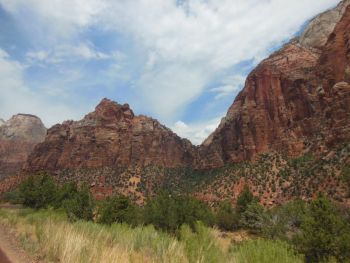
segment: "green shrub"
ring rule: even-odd
[[[301,200],[295,200],[287,203],[281,206],[273,208],[267,212],[266,217],[266,221],[262,230],[262,235],[268,238],[275,239],[290,240],[294,233],[299,229],[308,210],[306,202]]]
[[[221,202],[216,213],[216,225],[221,229],[227,231],[231,231],[236,230],[239,226],[239,217],[229,201],[224,201],[222,202]]]
[[[348,197],[350,197],[350,166],[345,166],[342,170],[341,174],[341,178],[346,185],[347,185],[348,189]]]
[[[18,189],[11,191],[3,194],[2,199],[3,200],[12,204],[23,204],[23,197],[21,193]]]
[[[201,221],[207,225],[212,225],[214,221],[214,216],[207,204],[191,197],[185,196],[172,196],[166,193],[161,193],[156,197],[148,201],[145,207],[144,212],[144,220],[146,224],[152,224],[158,229],[170,232],[176,232],[182,224],[187,224],[194,229],[194,226],[197,221]]]
[[[98,213],[98,222],[103,224],[122,223],[127,223],[131,225],[137,225],[140,221],[140,211],[138,207],[132,203],[130,199],[124,196],[112,196],[114,197],[109,197],[101,203]]]
[[[67,199],[63,201],[63,206],[66,212],[68,217],[71,221],[82,220],[86,220],[88,221],[93,220],[94,201],[89,189],[87,185],[83,184],[77,192],[71,199]]]
[[[239,214],[241,214],[247,209],[248,205],[254,201],[257,201],[257,198],[253,196],[253,195],[248,186],[245,186],[241,193],[240,194],[237,199],[236,205],[236,209]]]
[[[66,182],[68,183],[64,183],[62,186],[58,186],[58,187],[54,203],[54,206],[56,209],[62,207],[65,200],[69,200],[74,198],[78,193],[78,188],[76,183],[74,182]]]
[[[262,232],[265,225],[267,219],[267,215],[263,206],[257,202],[251,202],[246,209],[241,215],[240,223],[242,227],[248,229],[252,232],[257,234]]]
[[[350,226],[342,216],[339,210],[330,200],[323,196],[320,196],[310,204],[310,209],[301,226],[301,233],[295,237],[295,243],[300,252],[304,253],[307,262],[327,262],[333,258],[334,258],[339,262],[346,262],[350,261]]]
[[[48,173],[43,172],[36,176],[29,176],[26,180],[22,182],[19,188],[19,192],[21,196],[24,207],[25,206],[36,209],[45,208],[49,206],[54,204],[57,188],[53,179]]]

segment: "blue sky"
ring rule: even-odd
[[[154,117],[180,135],[198,144],[215,129],[244,83],[246,76],[256,64],[300,31],[307,21],[315,15],[336,5],[340,0],[307,0],[301,1],[277,0],[81,0],[0,0],[0,118],[7,119],[17,113],[30,113],[39,116],[47,127],[68,119],[78,120],[93,109],[103,97],[107,97],[121,103],[129,103],[136,114],[144,114]]]

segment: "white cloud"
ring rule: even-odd
[[[320,0],[297,1],[275,0],[268,1],[254,0],[209,0],[205,1],[199,0],[186,1],[186,9],[181,6],[176,6],[176,1],[154,0],[132,0],[109,2],[101,20],[109,29],[123,32],[132,38],[149,57],[145,72],[136,86],[143,92],[146,105],[158,116],[164,119],[170,119],[177,118],[179,113],[205,90],[210,82],[223,72],[242,61],[251,60],[255,61],[267,55],[269,48],[291,37],[305,21],[319,12],[336,4],[336,0]],[[236,91],[236,84],[223,84],[218,90],[217,98],[225,96],[230,92]]]
[[[99,60],[110,59],[114,57],[114,54],[107,54],[96,50],[94,46],[90,43],[81,42],[80,44],[74,45],[66,44],[62,45],[58,45],[49,50],[29,51],[26,55],[27,59],[32,63],[41,63],[56,64],[65,62],[74,61],[81,59],[86,60]]]
[[[68,119],[81,117],[82,112],[78,107],[74,109],[74,105],[68,106],[62,103],[58,103],[55,99],[55,96],[51,97],[46,94],[42,94],[41,90],[35,91],[27,86],[24,81],[24,72],[26,68],[23,64],[11,59],[9,55],[4,50],[0,49],[0,77],[1,81],[0,88],[0,107],[1,117],[8,120],[13,114],[22,113],[30,113],[39,116],[48,127],[58,122]]]
[[[34,30],[36,26],[40,26],[38,32],[43,34],[51,40],[54,40],[61,37],[74,37],[76,33],[81,31],[87,28],[91,25],[97,22],[98,17],[103,11],[105,7],[105,1],[93,0],[12,0],[1,0],[0,3],[4,9],[16,16],[17,19],[22,22],[22,26],[28,26],[28,30]],[[38,38],[43,37],[39,35],[34,36]]]
[[[223,86],[216,87],[211,89],[212,92],[217,93],[217,95],[215,97],[216,100],[229,96],[231,96],[241,89],[242,89],[243,86],[245,82],[245,77],[241,75],[234,75],[228,77],[222,81]]]
[[[172,130],[181,137],[189,139],[189,140],[196,145],[200,144],[215,130],[219,124],[221,120],[221,118],[215,118],[207,121],[190,123],[187,124],[181,121],[178,121],[173,125]]]

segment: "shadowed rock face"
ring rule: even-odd
[[[144,116],[135,116],[133,112],[127,104],[121,105],[107,99],[103,99],[93,112],[87,115],[81,121],[67,121],[62,124],[54,126],[48,130],[48,134],[44,142],[36,146],[34,151],[30,156],[26,166],[26,170],[31,171],[45,170],[54,171],[65,169],[70,169],[85,168],[90,169],[108,167],[118,168],[119,167],[156,165],[163,167],[174,167],[191,164],[194,148],[189,141],[180,138],[170,130],[154,119]]]
[[[0,180],[4,179],[9,176],[16,174],[21,169],[29,154],[33,149],[35,145],[43,141],[46,135],[46,129],[40,119],[36,116],[24,114],[19,114],[14,116],[9,120],[0,125]]]
[[[324,43],[324,37],[318,38],[319,30],[313,30],[313,23],[307,29],[308,35],[292,41],[258,65],[248,77],[244,88],[239,94],[216,130],[200,147],[200,156],[198,166],[204,168],[217,167],[227,163],[245,160],[253,160],[258,154],[271,151],[276,151],[284,153],[290,156],[297,156],[311,150],[321,151],[340,143],[350,140],[350,65],[349,61],[350,55],[349,37],[350,31],[350,7],[344,8],[350,1],[344,1],[330,14],[339,13],[344,14],[340,20],[337,15],[330,15],[336,22],[331,33],[328,28],[322,32],[329,32],[328,41]],[[318,28],[322,28],[322,23],[327,23],[328,20],[321,19]],[[325,12],[322,17],[328,16]],[[320,21],[316,17],[314,21]]]

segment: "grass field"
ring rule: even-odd
[[[132,228],[128,225],[116,224],[105,226],[90,222],[80,222],[70,223],[63,212],[47,210],[35,211],[28,209],[11,210],[7,209],[0,209],[0,223],[15,232],[23,247],[31,253],[39,255],[43,261],[50,262],[82,263],[97,262],[182,262],[198,263],[205,262],[268,263],[277,262],[281,263],[288,262],[303,262],[302,258],[294,254],[292,250],[284,243],[260,239],[246,241],[239,243],[228,243],[220,237],[217,230],[206,227],[199,223],[194,233],[187,225],[182,227],[175,236],[155,230],[153,226],[148,226]]]

